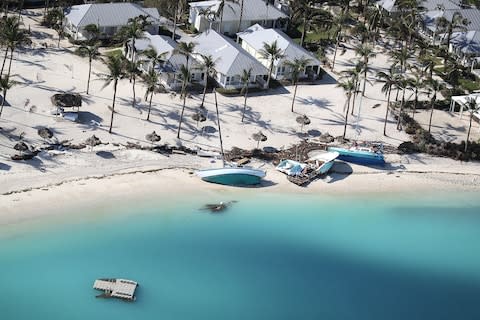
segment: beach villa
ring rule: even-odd
[[[66,33],[70,35],[75,40],[86,40],[90,37],[84,30],[87,25],[96,24],[100,31],[100,38],[105,39],[109,38],[116,34],[119,29],[127,24],[130,19],[140,16],[147,16],[150,23],[151,23],[147,30],[150,34],[158,34],[158,30],[160,23],[160,16],[157,8],[146,8],[134,3],[100,3],[96,4],[90,4],[76,5],[66,9],[64,24]]]
[[[198,55],[211,55],[216,62],[216,74],[215,79],[221,87],[228,89],[238,89],[242,87],[241,76],[244,70],[251,69],[251,75],[249,87],[264,87],[266,84],[266,80],[268,72],[267,68],[260,63],[237,43],[213,30],[209,30],[194,38],[195,45],[195,53]]]
[[[240,14],[241,8],[240,3],[226,1],[223,12],[223,19],[220,18],[217,14],[221,1],[215,0],[210,1],[189,2],[190,9],[189,16],[189,23],[195,27],[200,32],[210,29],[216,30],[224,34],[233,35],[240,31],[243,31],[249,27],[257,23],[267,27],[286,28],[288,16],[283,12],[273,5],[270,5],[268,1],[258,0],[243,0],[243,6],[242,21],[240,26]],[[223,25],[219,26],[221,20]]]
[[[270,60],[262,58],[261,52],[265,43],[270,44],[275,41],[284,54],[283,58],[275,61],[272,73],[272,77],[278,80],[291,80],[291,70],[284,63],[288,61],[294,61],[295,58],[305,58],[309,61],[304,71],[300,74],[300,78],[306,78],[315,79],[321,71],[320,62],[313,54],[297,44],[283,32],[277,29],[265,28],[256,24],[242,32],[237,34],[237,41],[243,48],[267,68],[270,66]]]
[[[180,77],[180,69],[182,65],[187,65],[187,61],[186,56],[177,52],[176,49],[178,44],[169,37],[158,35],[152,35],[146,31],[142,38],[137,39],[135,42],[135,49],[133,50],[131,41],[127,45],[125,55],[129,60],[134,55],[136,60],[141,60],[146,61],[139,66],[143,72],[147,72],[151,69],[152,65],[141,52],[152,47],[159,54],[165,54],[162,58],[163,61],[155,67],[159,74],[159,79],[162,85],[171,90],[177,90],[181,87],[182,81]],[[193,57],[190,57],[188,62],[191,73],[191,83],[203,83],[205,80],[205,73],[201,66],[201,63]]]

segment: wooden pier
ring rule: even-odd
[[[94,282],[93,289],[104,291],[104,293],[97,296],[97,298],[101,297],[106,298],[117,298],[132,301],[136,299],[135,295],[135,291],[138,285],[135,281],[123,279],[99,279]]]

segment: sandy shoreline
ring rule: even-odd
[[[13,174],[0,185],[0,225],[10,224],[56,214],[67,214],[72,211],[119,207],[135,202],[156,201],[163,199],[170,203],[179,196],[193,194],[217,201],[224,200],[236,195],[254,196],[258,193],[314,194],[343,197],[382,194],[414,194],[462,192],[480,192],[480,163],[462,163],[448,159],[434,158],[423,155],[410,156],[388,155],[390,163],[386,168],[380,169],[359,166],[337,162],[328,176],[312,183],[305,189],[289,183],[283,174],[275,171],[272,164],[255,162],[252,165],[268,170],[265,185],[255,188],[239,188],[205,183],[195,176],[194,170],[220,164],[211,164],[212,160],[194,156],[174,155],[168,158],[148,151],[128,150],[118,150],[111,153],[117,158],[104,164],[104,160],[96,156],[94,152],[78,152],[74,155],[57,156],[51,167],[44,161],[46,169],[40,170],[33,168],[26,169],[22,174]],[[131,164],[131,157],[138,159],[135,164]],[[123,165],[123,159],[131,165]],[[77,166],[71,164],[76,158]],[[83,158],[84,165],[79,164]],[[59,165],[63,161],[67,163]]]

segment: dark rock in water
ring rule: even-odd
[[[207,210],[211,212],[212,213],[219,213],[225,211],[232,203],[236,203],[236,201],[231,201],[226,203],[222,202],[215,204],[207,204],[200,210]]]

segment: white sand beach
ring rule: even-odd
[[[40,17],[31,15],[39,11],[32,11],[23,17],[25,25],[33,31],[33,49],[15,53],[11,71],[17,84],[8,93],[6,106],[0,120],[0,223],[9,223],[32,217],[46,211],[61,211],[73,206],[106,203],[113,201],[193,191],[200,192],[220,191],[232,188],[204,183],[191,173],[196,169],[212,166],[211,159],[180,155],[165,156],[152,152],[124,148],[128,142],[150,145],[144,136],[155,130],[162,138],[161,143],[218,151],[219,145],[214,114],[213,94],[207,94],[206,101],[210,116],[198,126],[191,116],[200,104],[201,94],[194,94],[188,99],[181,139],[175,139],[181,107],[180,99],[169,94],[154,95],[151,121],[145,121],[148,104],[142,99],[146,88],[142,83],[137,83],[137,108],[131,106],[132,87],[128,80],[120,80],[112,135],[108,133],[113,87],[102,88],[105,83],[97,78],[107,69],[101,61],[94,61],[90,96],[85,94],[88,71],[88,61],[72,53],[74,46],[63,39],[57,49],[54,32],[39,25]],[[325,132],[337,137],[343,133],[345,94],[337,85],[338,73],[353,63],[354,53],[350,49],[339,57],[335,72],[328,71],[322,80],[310,85],[299,85],[295,113],[290,112],[292,87],[279,88],[260,94],[251,94],[247,101],[247,114],[245,123],[240,123],[244,97],[219,97],[219,108],[225,149],[236,147],[251,149],[257,145],[251,136],[260,130],[269,138],[260,147],[270,146],[278,149],[287,148],[303,139],[296,117],[305,113],[312,121],[304,130],[312,140]],[[387,155],[388,167],[384,170],[338,164],[326,181],[315,181],[307,188],[303,189],[291,184],[270,165],[254,161],[254,165],[265,167],[270,185],[241,192],[304,192],[337,194],[354,193],[440,191],[480,191],[480,163],[466,163],[423,155],[394,155]],[[397,131],[392,118],[387,129],[388,137],[383,137],[383,122],[386,100],[379,83],[367,84],[366,97],[362,98],[360,116],[351,117],[347,132],[347,138],[360,141],[380,141],[395,147],[410,138],[402,131]],[[44,141],[37,134],[38,127],[47,127],[54,132],[54,140],[81,143],[94,134],[105,144],[96,147],[74,150],[41,152],[34,160],[17,162],[9,159],[15,152],[13,147],[20,137],[29,145],[39,145]],[[439,139],[458,142],[465,139],[468,118],[442,111],[435,111],[432,132]],[[71,122],[51,115],[51,96],[59,92],[81,93],[84,99],[79,122]],[[387,67],[389,61],[378,46],[378,55],[371,63],[379,70]],[[478,140],[480,136],[479,123],[474,123],[470,140]],[[428,125],[428,111],[420,111],[417,116],[422,125]],[[214,128],[208,134],[200,129],[206,126]]]

